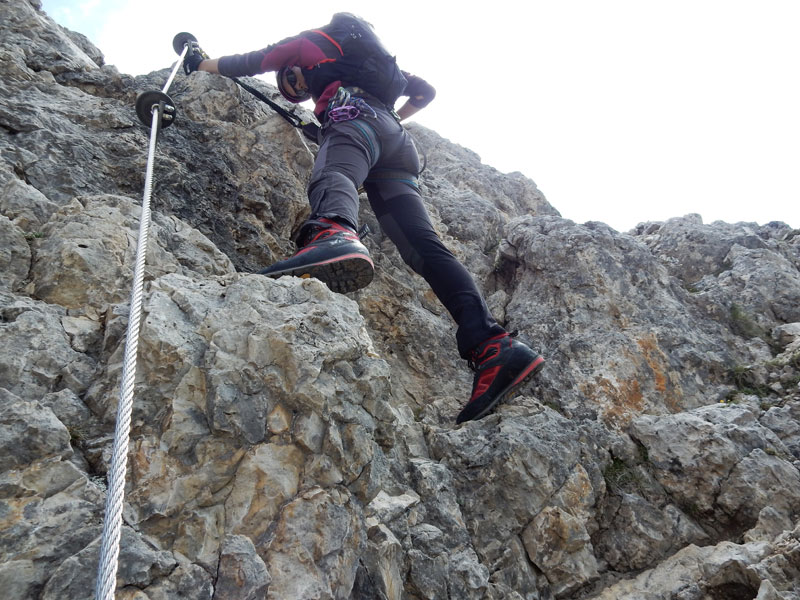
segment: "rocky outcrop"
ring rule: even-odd
[[[291,251],[290,236],[307,215],[304,187],[316,150],[275,114],[224,78],[202,74],[178,77],[170,93],[178,106],[178,121],[160,133],[117,591],[125,599],[569,599],[800,599],[800,234],[785,224],[705,223],[694,214],[620,233],[601,223],[577,224],[561,218],[530,179],[485,167],[476,155],[415,124],[408,126],[428,158],[421,184],[437,231],[475,276],[497,318],[541,350],[548,362],[539,379],[482,421],[453,425],[471,387],[471,374],[457,356],[451,319],[421,279],[409,271],[364,202],[361,217],[374,231],[367,241],[377,266],[375,282],[357,294],[335,295],[317,280],[269,279],[250,273]],[[167,69],[136,78],[119,73],[85,37],[53,24],[35,0],[0,4],[0,556],[0,586],[7,599],[93,598],[109,460],[118,397],[148,135],[133,111],[137,93],[164,85]],[[279,101],[275,89],[255,79],[252,83]]]

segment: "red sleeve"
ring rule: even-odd
[[[250,76],[270,71],[276,71],[284,66],[311,67],[326,59],[324,52],[304,35],[309,32],[287,39],[261,50],[243,54],[224,56],[219,59],[218,68],[221,74],[229,77]]]

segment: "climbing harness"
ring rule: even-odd
[[[377,119],[377,112],[362,97],[352,94],[368,94],[365,90],[355,87],[339,87],[336,93],[330,100],[326,108],[326,119],[322,129],[325,130],[330,124],[354,120],[363,114],[369,117]],[[422,166],[416,176],[421,175],[425,171],[427,164],[427,155],[416,142],[415,146],[422,155]],[[400,117],[391,107],[386,107],[400,124]],[[413,135],[407,130],[409,136],[414,139]]]
[[[377,119],[377,114],[373,108],[361,97],[357,96],[353,96],[350,90],[340,86],[336,93],[330,100],[326,109],[327,123],[333,122],[335,123],[353,120],[364,114],[372,118]],[[357,93],[356,88],[352,90]]]
[[[120,396],[117,413],[111,460],[108,473],[108,485],[105,506],[105,514],[95,592],[95,600],[113,600],[115,594],[128,452],[139,333],[142,309],[144,271],[150,220],[150,200],[152,189],[154,156],[159,131],[173,123],[176,113],[175,106],[167,93],[188,49],[188,44],[183,49],[162,91],[147,91],[139,95],[136,102],[136,112],[142,122],[151,129],[139,230],[124,356]]]
[[[340,106],[330,109],[328,113],[328,118],[334,122],[340,122],[352,120],[358,118],[362,113],[373,118],[377,118],[377,114],[374,109],[361,98],[356,98],[352,99],[350,104]]]

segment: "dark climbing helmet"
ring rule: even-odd
[[[286,66],[279,69],[276,75],[278,89],[284,98],[293,103],[300,103],[308,100],[311,96],[310,92],[306,90],[298,92],[295,88],[297,84],[297,76],[292,66]]]

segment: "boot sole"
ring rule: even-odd
[[[276,278],[286,275],[304,278],[316,278],[323,282],[333,291],[339,293],[350,293],[366,287],[372,280],[374,276],[374,268],[372,260],[360,252],[348,255],[340,256],[325,261],[267,273],[260,272],[272,278]]]
[[[497,405],[513,397],[519,388],[539,372],[543,367],[545,362],[543,356],[537,356],[513,381],[496,395],[494,399],[480,412],[474,416],[460,420],[457,417],[456,424],[472,420],[478,420],[482,418],[492,411]],[[463,414],[464,410],[459,415]]]

